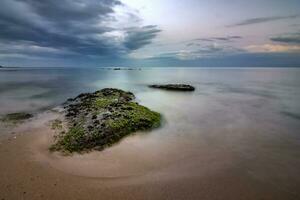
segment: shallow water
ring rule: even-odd
[[[195,177],[209,172],[213,169],[226,168],[241,174],[249,180],[254,180],[295,196],[299,196],[300,176],[300,86],[300,69],[266,68],[229,69],[219,68],[208,69],[202,68],[151,68],[139,70],[122,70],[118,71],[103,69],[84,69],[47,68],[43,69],[28,69],[0,70],[0,114],[23,111],[37,112],[60,104],[70,97],[75,96],[82,92],[92,91],[106,87],[115,87],[134,92],[139,102],[163,114],[165,123],[161,128],[146,134],[140,134],[127,138],[119,144],[105,151],[102,155],[102,159],[108,159],[102,171],[98,171],[99,175],[124,175],[120,169],[125,166],[132,166],[126,173],[131,174],[141,174],[160,169],[164,175],[164,170],[177,176]],[[196,91],[191,93],[172,92],[148,88],[147,85],[155,83],[185,83],[196,86]],[[108,158],[114,154],[114,161]]]

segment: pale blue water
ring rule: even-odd
[[[139,102],[163,114],[166,124],[160,129],[148,135],[145,141],[144,150],[151,151],[154,145],[146,145],[154,141],[155,149],[158,155],[165,155],[176,164],[175,158],[186,158],[185,162],[192,163],[203,157],[203,152],[211,152],[212,160],[221,152],[229,157],[233,168],[249,180],[256,181],[259,185],[267,185],[275,190],[280,190],[289,197],[299,197],[300,173],[300,69],[286,68],[210,68],[150,68],[139,70],[124,70],[118,71],[103,69],[43,68],[41,69],[0,69],[0,114],[23,111],[36,112],[61,104],[68,98],[76,96],[82,92],[91,92],[106,87],[115,87],[134,92]],[[196,86],[196,91],[191,93],[172,92],[148,88],[147,85],[156,83],[185,83]],[[208,166],[215,164],[211,161]]]
[[[209,69],[205,68],[154,68],[138,70],[124,70],[118,71],[102,69],[54,68],[23,68],[19,69],[0,69],[0,114],[22,111],[34,111],[60,104],[70,97],[75,96],[82,92],[87,92],[92,91],[106,87],[115,87],[132,91],[136,93],[153,90],[147,88],[147,84],[158,83],[188,83],[198,87],[194,95],[203,95],[214,92],[218,95],[225,94],[242,97],[246,100],[253,98],[261,100],[255,104],[258,107],[267,102],[272,104],[276,104],[275,110],[279,112],[290,113],[289,117],[300,118],[300,69],[290,69],[278,68],[272,69],[266,68],[240,69],[234,68],[230,69],[216,68]]]

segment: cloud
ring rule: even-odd
[[[244,48],[249,52],[262,53],[300,53],[300,32],[296,32],[298,33],[294,33],[284,34],[280,36],[271,37],[270,40],[270,41],[274,42],[270,44],[250,45]]]
[[[258,53],[295,53],[300,52],[300,46],[298,45],[289,45],[271,44],[265,44],[261,45],[251,45],[244,48],[249,52]]]
[[[294,23],[296,24],[291,24],[290,27],[300,27],[300,24]]]
[[[195,46],[200,46],[204,43],[225,43],[234,42],[243,38],[240,36],[224,36],[222,37],[210,37],[202,38],[198,38],[188,41],[189,42],[185,45],[188,47]]]
[[[237,57],[241,58],[244,56],[237,56],[239,55],[257,55],[257,56],[261,55],[263,56],[268,55],[269,58],[271,54],[278,54],[276,55],[285,54],[291,54],[295,55],[300,53],[300,45],[280,44],[263,44],[251,45],[243,47],[237,47],[229,43],[223,43],[213,42],[216,40],[205,40],[204,42],[191,45],[188,44],[184,47],[187,47],[177,51],[169,51],[154,55],[145,57],[148,58],[155,58],[170,59],[185,60],[187,61],[192,60],[215,59],[230,57]],[[245,56],[250,57],[252,56]]]
[[[241,21],[231,25],[226,26],[229,27],[233,27],[244,26],[256,24],[269,22],[274,21],[285,20],[290,19],[294,19],[299,17],[300,15],[289,15],[287,16],[278,16],[264,17],[252,18],[244,20]]]
[[[124,42],[125,47],[129,49],[130,50],[135,50],[140,48],[146,45],[151,43],[152,39],[155,38],[158,33],[162,31],[156,27],[158,26],[152,26],[154,25],[150,26],[145,26],[137,28],[132,28],[128,29],[126,33],[127,35]]]
[[[245,67],[300,67],[299,53],[251,53],[246,51],[234,54],[230,54],[225,56],[213,57],[203,57],[192,59],[184,60],[177,57],[172,56],[158,57],[153,57],[140,61],[144,66],[175,67],[188,67],[186,66],[193,67],[240,67],[238,68]]]
[[[176,58],[180,60],[193,60],[203,58],[214,58],[227,56],[237,54],[244,52],[244,50],[228,45],[207,44],[206,45],[202,45],[195,49],[184,49],[179,51],[167,52],[158,55],[153,57],[170,58]]]
[[[226,36],[224,37],[214,37],[202,38],[198,38],[193,41],[233,41],[238,39],[242,39],[242,37],[240,36]]]
[[[270,40],[274,42],[278,42],[290,44],[300,44],[300,32],[298,33],[292,33],[280,36],[278,36],[270,38]]]
[[[34,44],[36,43],[28,42],[21,42],[23,43],[17,42],[7,42],[5,43],[3,42],[0,47],[0,55],[2,58],[5,57],[15,57],[12,55],[18,55],[19,58],[21,54],[25,56],[24,57],[28,58],[42,56],[47,56],[48,58],[52,56],[61,56],[74,55],[78,55],[77,53],[70,51],[66,49],[59,49],[51,47],[41,46]]]
[[[161,43],[153,45],[155,47],[155,51],[136,51],[130,54],[130,57],[137,59],[163,58],[174,58],[182,60],[194,60],[199,58],[212,57],[219,57],[242,52],[244,50],[240,48],[234,47],[232,43],[243,38],[244,37],[234,35],[232,36],[208,37],[199,38],[178,42],[163,44]],[[152,30],[143,35],[142,38],[146,35],[147,38],[154,34],[160,33],[160,30],[155,30],[156,26],[151,26]]]
[[[53,0],[49,1],[29,0],[2,0],[0,10],[0,25],[1,29],[0,34],[0,54],[8,55],[9,53],[19,55],[45,56],[50,55],[103,56],[111,57],[127,55],[131,51],[135,50],[151,43],[152,39],[156,37],[157,33],[161,31],[157,26],[143,26],[142,20],[136,12],[122,3],[118,0],[78,0],[74,1],[68,0]]]

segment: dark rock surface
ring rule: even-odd
[[[69,99],[65,104],[65,117],[68,125],[68,130],[60,132],[56,142],[50,149],[55,151],[74,152],[80,152],[94,149],[97,150],[101,150],[117,142],[125,136],[139,130],[148,130],[160,126],[161,115],[133,101],[135,97],[131,92],[127,92],[117,89],[107,88],[91,93],[82,93],[73,99]]]
[[[190,85],[182,84],[156,84],[154,85],[149,85],[150,88],[155,88],[168,90],[181,91],[194,91],[195,89],[196,88]]]
[[[121,70],[130,70],[128,71],[135,70],[141,70],[141,68],[133,68],[121,67],[118,67],[114,68],[106,68],[112,70],[118,70],[116,71]]]
[[[33,115],[29,113],[20,112],[18,113],[12,113],[5,115],[2,119],[2,121],[11,122],[17,122],[29,119],[33,117]]]

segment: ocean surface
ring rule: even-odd
[[[90,92],[107,87],[115,87],[133,92],[137,96],[137,101],[163,114],[164,118],[164,125],[160,129],[147,133],[140,147],[141,152],[147,151],[152,158],[143,158],[144,170],[179,163],[194,163],[193,167],[189,166],[194,171],[205,167],[209,168],[224,165],[230,169],[234,168],[236,172],[247,176],[247,180],[254,180],[286,193],[294,197],[299,197],[300,181],[300,69],[292,68],[143,68],[139,70],[120,70],[98,69],[68,68],[15,68],[15,69],[0,69],[0,116],[7,113],[24,111],[36,113],[57,106],[64,102],[67,98],[74,97],[83,92]],[[174,92],[148,88],[147,85],[157,83],[184,83],[196,86],[196,92]],[[155,154],[150,154],[151,150],[155,150]],[[157,162],[153,165],[153,156]],[[220,163],[222,159],[229,161]],[[196,160],[200,162],[190,162]]]

